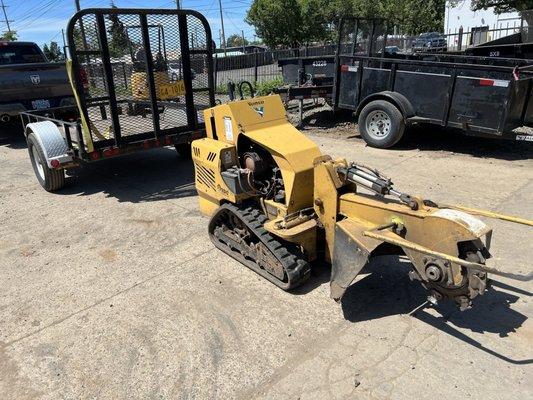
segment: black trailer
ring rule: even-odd
[[[58,190],[64,185],[65,171],[79,165],[146,149],[174,145],[180,154],[189,155],[191,140],[205,136],[204,110],[215,104],[214,91],[211,30],[204,16],[192,10],[113,9],[86,9],[75,14],[68,23],[67,30],[70,58],[67,64],[71,83],[75,93],[76,106],[48,109],[21,114],[31,160],[38,180],[45,189],[51,191]],[[168,66],[180,64],[182,75],[177,81]]]
[[[334,110],[352,110],[358,119],[360,133],[369,145],[382,148],[391,147],[401,139],[407,124],[422,122],[461,129],[467,134],[472,135],[533,141],[533,137],[516,129],[533,125],[533,105],[531,93],[533,85],[533,60],[510,59],[441,54],[402,54],[388,52],[386,30],[383,19],[346,19],[340,22],[336,55],[331,56],[291,58],[279,61],[286,86],[277,91],[286,95],[287,100],[323,97],[332,105]]]

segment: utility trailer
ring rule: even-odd
[[[393,54],[387,52],[387,35],[383,19],[344,19],[340,23],[336,54],[332,56],[302,57],[279,60],[285,85],[277,91],[284,95],[287,101],[321,97],[331,104],[334,110],[348,110],[354,112],[358,120],[360,134],[369,145],[381,148],[393,147],[401,138],[407,124],[421,122],[460,129],[469,135],[532,141],[533,136],[516,129],[533,125],[533,103],[531,95],[533,83],[533,60],[526,60],[439,54]]]
[[[200,13],[190,10],[112,9],[86,9],[77,13],[70,19],[67,29],[70,59],[67,63],[70,81],[75,93],[76,106],[55,108],[21,114],[30,157],[38,181],[48,192],[63,188],[65,181],[65,171],[84,164],[138,151],[173,145],[181,155],[190,156],[190,143],[195,139],[206,136],[202,110],[215,105],[211,32],[207,20]],[[168,64],[180,65],[181,76],[176,80]]]

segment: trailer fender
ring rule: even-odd
[[[362,109],[368,104],[373,101],[378,100],[382,100],[387,101],[391,103],[397,107],[400,111],[405,119],[411,118],[415,116],[414,109],[409,100],[403,95],[397,92],[389,91],[383,91],[381,92],[372,94],[368,96],[361,102],[359,104],[356,111],[356,117],[358,117]]]
[[[66,141],[59,129],[52,121],[42,121],[28,124],[27,125],[24,133],[27,138],[30,133],[37,139],[44,153],[48,167],[53,169],[52,161],[57,160],[61,164],[73,162],[73,157],[69,153],[69,149]]]

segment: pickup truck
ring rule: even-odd
[[[5,123],[18,119],[19,112],[59,107],[75,104],[71,87],[67,75],[65,63],[50,63],[37,45],[31,42],[8,42],[0,41],[0,122]]]

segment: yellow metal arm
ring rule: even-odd
[[[397,238],[371,231],[365,231],[362,235],[386,242],[397,246],[415,251],[454,263],[469,268],[480,271],[521,281],[529,281],[533,279],[533,272],[526,275],[517,274],[505,272],[489,266],[464,260],[463,259],[440,252],[434,251],[425,247],[404,239],[398,236]]]
[[[518,217],[501,214],[490,211],[476,209],[457,205],[439,205],[439,208],[455,209],[456,210],[467,212],[473,215],[483,216],[486,217],[525,225],[533,227],[533,220],[530,220]]]

